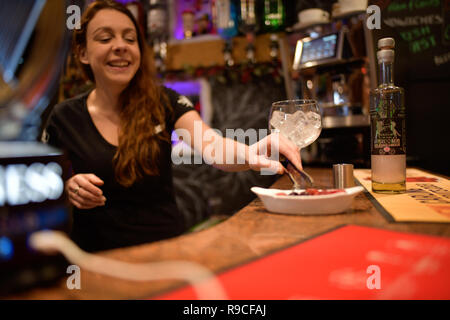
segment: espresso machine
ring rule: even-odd
[[[294,74],[293,81],[296,98],[317,100],[321,110],[323,127],[321,135],[314,144],[302,151],[302,158],[306,165],[329,165],[335,163],[348,162],[360,167],[369,167],[370,142],[369,101],[370,86],[369,61],[366,37],[370,36],[365,28],[365,15],[354,14],[340,19],[333,19],[327,23],[312,25],[302,30],[295,30],[290,34],[291,42],[296,44],[293,65]]]
[[[66,274],[67,262],[62,255],[54,253],[48,254],[34,250],[29,243],[30,236],[35,232],[43,230],[53,230],[68,231],[70,217],[64,190],[64,182],[70,170],[63,152],[37,141],[41,124],[41,114],[46,109],[55,93],[58,86],[60,72],[68,52],[69,32],[66,22],[67,17],[66,10],[71,3],[64,1],[29,0],[31,1],[2,1],[0,13],[0,205],[0,296],[38,285],[52,283]]]

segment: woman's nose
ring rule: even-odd
[[[127,50],[127,44],[125,40],[120,38],[117,38],[113,43],[113,51],[118,52],[122,52]]]

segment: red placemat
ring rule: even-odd
[[[450,299],[450,239],[446,238],[396,232],[373,228],[350,225],[336,229],[325,234],[279,251],[221,273],[217,278],[228,298],[236,300],[245,299],[259,300],[312,299]],[[196,291],[190,285],[152,298],[161,299],[197,299]]]

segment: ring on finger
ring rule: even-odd
[[[74,194],[77,195],[78,195],[79,191],[81,188],[80,186],[76,186],[78,187],[74,190],[73,191]]]

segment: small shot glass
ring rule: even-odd
[[[354,176],[353,173],[353,168],[354,170],[353,164],[347,164],[343,163],[345,164],[334,164],[333,167],[333,183],[335,188],[349,188],[355,186]]]

